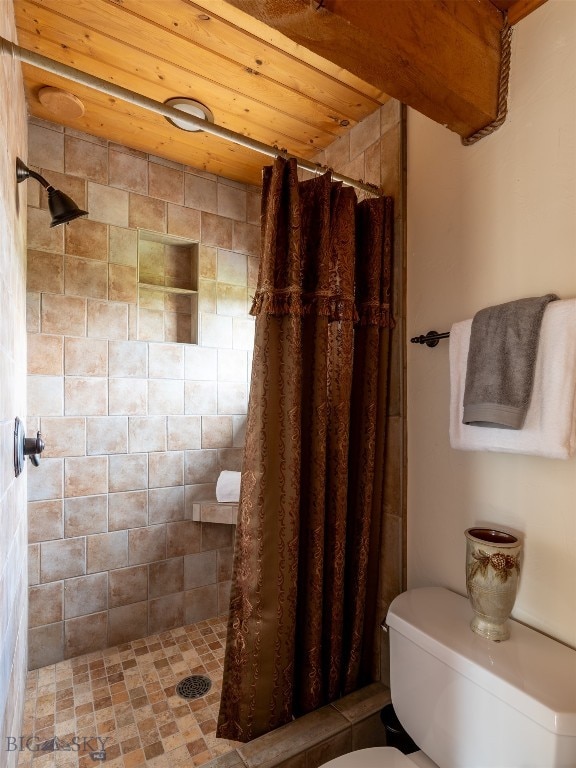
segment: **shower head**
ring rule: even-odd
[[[71,221],[81,216],[87,215],[88,212],[80,209],[70,197],[61,191],[56,189],[52,186],[39,174],[31,170],[18,158],[16,160],[16,174],[17,182],[19,183],[31,177],[35,179],[47,190],[48,196],[48,205],[52,220],[49,227],[54,227]]]

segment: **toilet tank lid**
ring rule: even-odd
[[[498,644],[473,633],[469,626],[473,615],[468,599],[444,588],[430,587],[409,590],[396,597],[390,607],[386,621],[389,627],[410,640],[455,670],[550,731],[559,735],[576,736],[576,651],[516,621],[510,620],[511,638]]]

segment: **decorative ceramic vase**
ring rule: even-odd
[[[484,528],[470,528],[465,531],[466,541],[466,583],[468,596],[475,614],[471,624],[472,630],[478,634],[493,641],[498,642],[509,639],[510,633],[507,623],[515,601],[520,570],[520,558],[522,545],[519,539],[510,533]]]

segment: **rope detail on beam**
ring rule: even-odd
[[[508,109],[508,98],[511,52],[512,28],[508,22],[507,16],[505,16],[504,25],[500,33],[501,49],[501,54],[498,95],[498,111],[495,120],[486,126],[480,129],[468,137],[461,139],[463,146],[469,146],[473,144],[496,131],[505,121]]]

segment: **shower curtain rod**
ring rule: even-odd
[[[19,46],[0,36],[0,46],[25,63],[49,72],[163,116],[172,120],[177,120],[216,136],[271,157],[294,158],[300,168],[315,173],[329,169],[293,155],[286,150],[271,146],[189,114],[165,105],[152,99],[76,69]],[[376,185],[368,184],[335,172],[331,171],[332,179],[374,195],[381,194]]]

